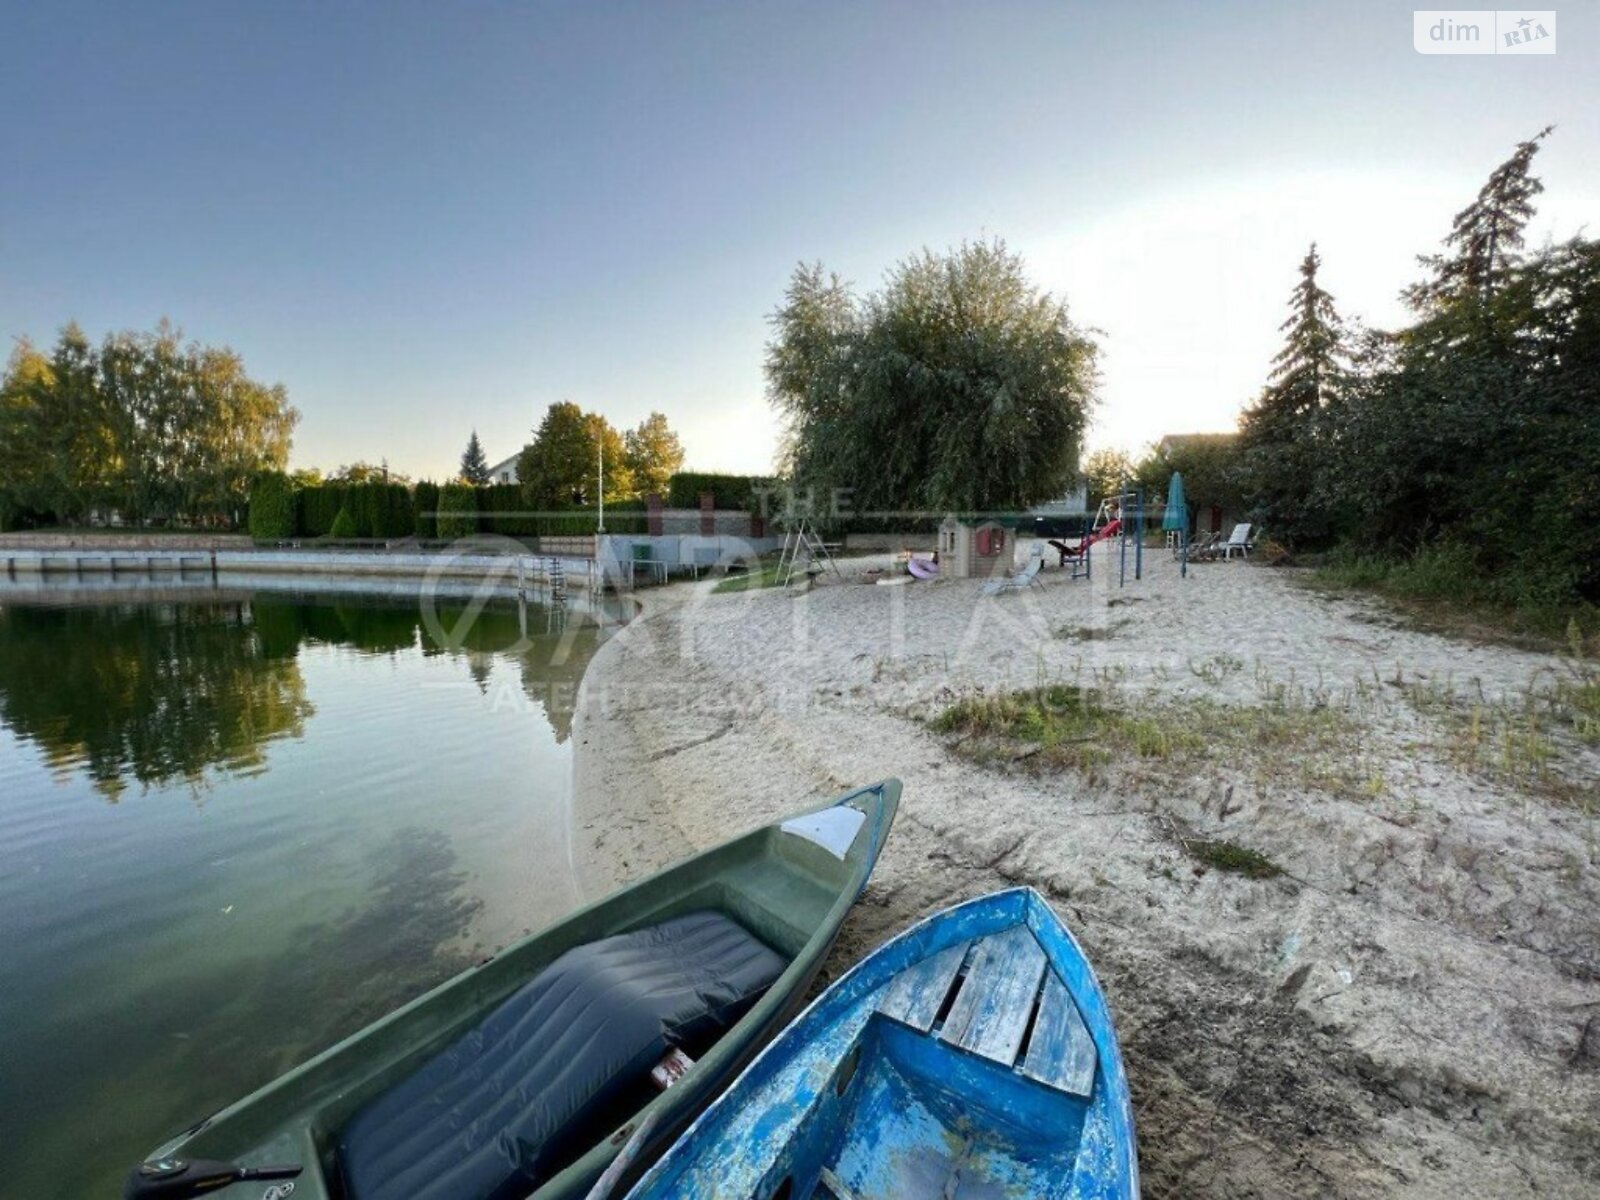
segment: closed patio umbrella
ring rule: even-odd
[[[1166,508],[1163,520],[1163,530],[1168,531],[1186,531],[1188,523],[1184,487],[1181,472],[1174,472],[1170,481]]]
[[[1166,507],[1163,518],[1163,530],[1178,532],[1181,575],[1186,577],[1187,571],[1188,514],[1181,472],[1174,472],[1171,477]]]

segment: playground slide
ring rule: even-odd
[[[1074,558],[1083,554],[1086,549],[1101,541],[1117,536],[1121,529],[1121,520],[1112,520],[1099,530],[1085,537],[1076,547],[1062,541],[1051,539],[1048,544],[1057,549],[1062,556],[1064,563],[1067,558]]]
[[[1098,531],[1092,534],[1085,542],[1084,546],[1091,546],[1101,541],[1117,536],[1121,530],[1122,522],[1119,518],[1109,522]]]

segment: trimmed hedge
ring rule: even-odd
[[[476,491],[470,484],[450,483],[441,488],[437,522],[438,538],[449,540],[471,536],[478,531],[478,511]]]
[[[666,503],[669,508],[698,508],[702,492],[714,493],[717,508],[755,513],[760,511],[759,491],[776,489],[778,481],[770,477],[694,472],[679,472],[670,478]],[[774,507],[769,499],[769,508]]]
[[[528,514],[529,505],[519,484],[493,484],[475,489],[480,528],[483,532],[513,537],[528,536],[537,532]]]
[[[414,526],[414,514],[411,492],[406,486],[392,483],[369,483],[350,488],[350,503],[355,511],[357,527],[362,531],[358,536],[389,539],[411,536]]]
[[[302,489],[298,496],[298,532],[305,537],[326,536],[333,532],[333,523],[341,510],[348,512],[353,532],[346,536],[360,538],[398,538],[412,535],[415,531],[415,518],[411,491],[403,485],[395,483],[370,482],[358,484],[331,483]]]
[[[480,531],[516,538],[547,536],[578,536],[594,534],[598,516],[593,506],[573,506],[554,511],[532,512],[519,484],[495,484],[475,489]],[[607,531],[619,533],[646,533],[646,502],[642,499],[607,501],[605,509]]]
[[[591,506],[576,506],[556,512],[531,513],[519,484],[497,484],[475,488],[457,482],[442,486],[424,480],[410,489],[396,483],[326,484],[294,491],[290,480],[279,475],[287,490],[283,493],[276,532],[257,533],[256,496],[252,492],[251,531],[257,538],[304,537],[453,539],[481,531],[516,538],[587,535],[595,533],[596,513]],[[622,534],[647,533],[646,500],[632,499],[606,503],[606,531]],[[263,513],[272,512],[272,484],[265,484]],[[342,512],[348,519],[340,533],[333,527]]]
[[[249,500],[248,529],[251,536],[259,541],[275,540],[294,537],[297,526],[297,503],[292,481],[282,472],[268,472],[257,476],[252,485]]]
[[[437,514],[440,496],[440,486],[429,481],[423,481],[416,484],[412,496],[413,518],[413,533],[420,539],[433,539],[437,537]]]

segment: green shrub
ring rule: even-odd
[[[438,485],[428,481],[423,481],[416,484],[412,494],[412,526],[415,536],[424,539],[435,539],[438,535],[436,514],[439,506],[440,490]]]
[[[341,507],[335,516],[329,527],[327,536],[339,540],[349,540],[359,536],[356,524],[348,508]]]
[[[485,532],[520,538],[537,533],[536,520],[528,514],[529,505],[519,484],[494,484],[476,488],[476,498],[480,528]]]
[[[410,493],[404,485],[394,483],[372,482],[357,487],[365,519],[362,523],[366,535],[379,538],[396,538],[408,536],[413,532],[414,516]]]
[[[478,528],[483,532],[515,538],[529,538],[543,536],[581,536],[596,533],[597,513],[593,506],[569,506],[553,511],[532,511],[520,484],[495,484],[477,488],[475,492],[478,516]],[[604,507],[607,533],[642,534],[647,533],[646,503],[643,499],[608,501]]]
[[[339,484],[326,484],[315,487],[302,488],[298,494],[298,529],[301,534],[308,537],[319,537],[331,535],[335,518],[345,507],[346,488]]]
[[[291,480],[281,472],[268,472],[257,476],[253,482],[249,500],[248,531],[254,539],[266,541],[292,537],[296,533],[297,517],[296,498]]]
[[[444,485],[440,495],[437,522],[437,536],[446,540],[471,536],[478,531],[478,512],[476,491],[470,484],[452,483]]]
[[[394,538],[409,536],[415,532],[415,515],[411,493],[403,484],[375,481],[356,484],[332,483],[301,489],[297,498],[297,532],[309,537],[332,535],[335,520],[342,510],[350,519],[353,537]]]

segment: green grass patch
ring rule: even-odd
[[[717,583],[712,590],[717,594],[740,592],[773,587],[779,584],[779,565],[775,560],[764,564],[757,570],[747,570],[741,574],[731,574]]]
[[[1600,678],[1563,681],[1557,685],[1556,697],[1576,735],[1583,741],[1591,745],[1600,744]]]
[[[1500,643],[1539,649],[1557,649],[1566,643],[1573,628],[1592,653],[1600,653],[1600,606],[1556,600],[1510,573],[1485,571],[1463,548],[1435,544],[1409,556],[1334,553],[1319,562],[1311,577],[1312,585],[1331,590],[1349,589],[1372,592],[1391,602],[1406,622],[1426,630],[1488,643]]]
[[[1314,764],[1320,751],[1349,751],[1355,745],[1348,717],[1341,710],[1285,703],[1235,707],[1200,698],[1137,704],[1124,702],[1107,690],[1067,685],[1051,685],[1020,691],[966,698],[940,712],[931,722],[935,731],[958,736],[957,751],[979,760],[1020,759],[1063,767],[1088,769],[1122,758],[1190,763],[1220,757],[1236,759],[1242,754],[1277,758],[1292,750],[1302,764]]]
[[[1210,868],[1259,880],[1271,879],[1283,874],[1282,868],[1258,851],[1224,840],[1182,839],[1182,844],[1186,852],[1198,862]]]

